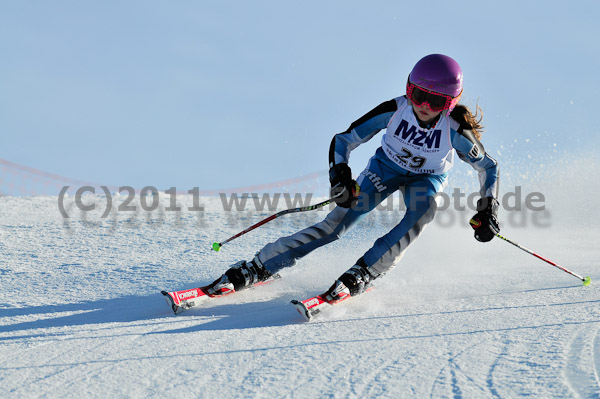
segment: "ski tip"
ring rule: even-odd
[[[169,292],[163,290],[163,291],[160,292],[165,296],[165,301],[170,307],[174,313],[176,315],[182,312],[183,308],[179,306],[173,301],[173,297],[171,296]]]
[[[591,278],[588,276],[584,278],[583,283],[584,286],[589,286],[591,283]]]
[[[291,300],[291,304],[295,307],[298,312],[303,318],[306,322],[310,321],[312,316],[310,312],[302,302],[297,300]]]

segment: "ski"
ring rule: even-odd
[[[211,295],[208,291],[209,285],[205,286],[189,289],[169,292],[164,290],[160,292],[165,298],[166,303],[168,304],[176,315],[184,311],[197,306],[213,298],[218,298],[230,295],[237,291],[232,290],[226,294],[218,295]],[[272,277],[265,281],[259,282],[253,285],[254,287],[270,283],[280,278],[279,274],[272,275]]]
[[[291,303],[302,317],[303,317],[305,321],[310,321],[318,314],[329,309],[333,306],[342,302],[344,302],[352,298],[348,293],[340,299],[332,301],[327,299],[326,294],[328,293],[324,293],[304,300],[292,300]],[[370,286],[364,293],[368,292],[374,287]]]
[[[190,289],[170,292],[164,290],[160,292],[165,296],[165,300],[176,315],[199,304],[209,299],[210,296],[207,290],[209,286],[207,286]]]

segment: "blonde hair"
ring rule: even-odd
[[[480,107],[476,104],[476,111],[474,115],[470,109],[466,106],[459,104],[451,111],[450,116],[457,122],[458,122],[463,129],[467,129],[472,131],[478,140],[481,140],[481,134],[484,129],[482,123],[482,111]]]

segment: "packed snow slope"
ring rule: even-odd
[[[398,209],[375,211],[340,240],[305,257],[294,268],[284,269],[278,282],[210,302],[207,306],[174,316],[159,291],[192,288],[212,281],[238,259],[249,259],[264,244],[324,218],[326,210],[285,216],[228,244],[218,253],[211,251],[211,242],[223,240],[273,212],[248,206],[246,211],[226,210],[220,198],[197,198],[205,211],[188,210],[195,205],[193,196],[177,196],[181,211],[173,211],[168,194],[159,193],[157,206],[152,212],[141,209],[142,196],[128,204],[137,206],[136,211],[114,210],[127,196],[113,197],[113,209],[102,219],[108,198],[100,195],[83,197],[83,205],[97,204],[96,210],[83,212],[74,205],[73,195],[61,201],[70,218],[61,216],[58,197],[0,198],[0,394],[2,398],[117,398],[213,397],[304,398],[512,398],[526,396],[541,398],[600,398],[600,280],[597,199],[586,187],[586,166],[574,167],[558,179],[532,180],[546,185],[522,187],[523,196],[538,189],[545,194],[546,213],[501,210],[502,234],[593,280],[590,286],[500,240],[484,244],[475,241],[467,224],[471,211],[442,210],[396,268],[375,283],[375,289],[306,324],[288,302],[322,292],[403,215]],[[152,198],[143,198],[147,209],[153,209]]]

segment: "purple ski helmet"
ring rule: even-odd
[[[461,95],[463,87],[463,76],[461,68],[455,60],[445,55],[439,54],[432,54],[424,57],[417,62],[413,68],[409,76],[409,82],[427,90],[447,95],[456,98]]]

